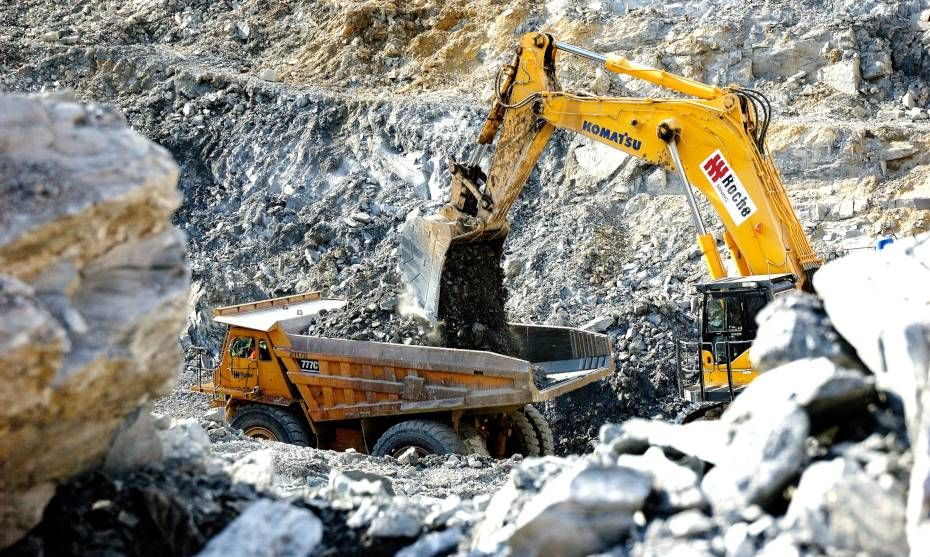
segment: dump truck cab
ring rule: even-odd
[[[228,327],[216,368],[201,367],[193,390],[210,396],[214,405],[225,407],[225,420],[249,436],[335,450],[351,449],[380,456],[396,456],[410,448],[421,454],[474,453],[503,457],[518,454],[537,456],[553,453],[554,439],[545,418],[531,403],[545,401],[603,378],[615,369],[608,336],[571,328],[516,324],[508,325],[514,348],[508,355],[481,351],[328,338],[302,334],[321,311],[339,311],[348,301],[323,297],[318,291],[298,295],[215,309],[214,320]]]
[[[679,374],[696,376],[692,382],[685,381],[682,394],[688,400],[694,402],[712,402],[729,401],[757,376],[758,372],[749,359],[749,350],[758,330],[756,318],[760,310],[781,293],[794,290],[796,286],[796,277],[789,273],[773,275],[759,275],[740,277],[731,277],[699,283],[694,286],[699,297],[700,337],[698,341],[679,343]],[[688,358],[697,364],[686,364]]]

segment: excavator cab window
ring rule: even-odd
[[[704,312],[704,330],[703,339],[705,343],[710,343],[713,349],[714,359],[717,364],[724,364],[729,357],[731,361],[748,348],[750,342],[755,338],[758,327],[755,320],[756,315],[768,302],[770,298],[765,291],[760,289],[720,293],[718,292],[705,294]]]
[[[741,331],[743,326],[742,303],[738,296],[728,296],[710,295],[706,306],[707,310],[707,323],[706,327],[708,333],[732,333]]]

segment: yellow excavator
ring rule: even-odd
[[[720,88],[633,62],[618,55],[603,55],[558,41],[548,33],[524,34],[512,61],[498,72],[495,85],[496,97],[478,138],[478,145],[466,163],[451,163],[451,200],[436,215],[409,217],[401,231],[400,268],[413,300],[427,320],[436,321],[446,255],[454,247],[483,241],[500,256],[509,229],[508,213],[556,127],[570,130],[679,175],[696,229],[697,241],[712,280],[696,285],[701,296],[701,339],[685,351],[694,355],[696,380],[680,388],[687,399],[697,402],[729,400],[757,375],[748,357],[748,348],[756,333],[755,314],[777,294],[796,288],[810,290],[812,273],[823,263],[812,249],[788,198],[765,141],[771,115],[770,102],[758,91],[736,86]],[[662,99],[590,96],[561,90],[556,77],[556,63],[562,53],[588,58],[609,72],[631,76],[674,91],[686,97]],[[713,234],[706,229],[692,189],[700,190],[725,227],[723,238],[739,276],[728,276]],[[496,136],[497,143],[487,174],[479,164]]]

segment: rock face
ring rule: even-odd
[[[0,191],[5,202],[0,210],[0,339],[0,375],[4,385],[0,400],[0,547],[7,546],[37,521],[56,483],[103,461],[123,418],[150,397],[170,389],[179,370],[180,355],[175,339],[184,319],[188,280],[182,234],[171,226],[169,217],[180,201],[176,188],[178,170],[167,152],[126,127],[122,117],[106,108],[59,99],[7,95],[0,97]],[[141,413],[135,412],[120,433],[111,466],[138,464],[132,446],[156,459],[159,452],[151,445],[152,427],[135,423]]]

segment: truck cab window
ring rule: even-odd
[[[255,359],[254,339],[251,337],[235,337],[230,344],[230,352],[233,357]]]

